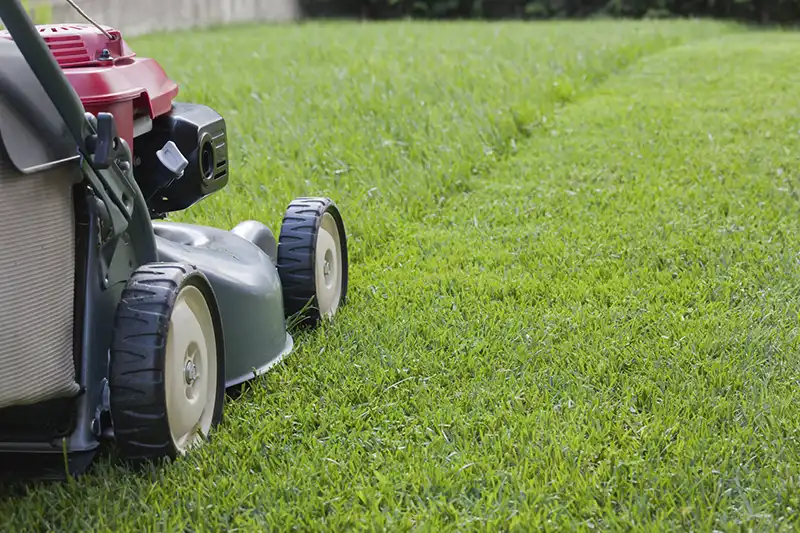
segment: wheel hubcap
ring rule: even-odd
[[[210,431],[217,399],[216,344],[213,320],[208,305],[202,292],[194,286],[185,286],[179,293],[172,311],[167,338],[165,369],[165,378],[167,417],[173,442],[178,452],[184,455],[190,448],[200,446]]]
[[[320,314],[325,317],[331,317],[338,308],[341,299],[342,271],[342,257],[341,240],[336,222],[332,215],[327,212],[323,214],[317,236],[316,247],[316,286],[317,302]]]

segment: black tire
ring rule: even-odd
[[[225,391],[224,339],[218,305],[212,289],[205,275],[192,266],[178,263],[158,263],[142,266],[134,272],[123,291],[116,312],[110,363],[110,409],[116,444],[124,459],[134,462],[171,458],[181,455],[172,436],[167,410],[167,397],[165,373],[167,342],[173,310],[179,294],[185,287],[193,287],[199,290],[209,310],[214,327],[216,354],[216,394],[211,421],[212,429],[222,421]]]
[[[318,303],[318,290],[315,274],[317,266],[316,249],[321,225],[327,213],[333,218],[337,230],[340,249],[340,294],[334,311],[346,303],[348,280],[348,259],[346,234],[341,214],[333,201],[328,198],[298,198],[289,205],[283,219],[278,241],[277,266],[282,285],[283,299],[286,317],[296,320],[298,324],[312,327],[317,325],[322,317]]]

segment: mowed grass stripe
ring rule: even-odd
[[[425,253],[439,260],[443,272],[459,271],[459,307],[472,313],[463,323],[492,324],[488,317],[508,317],[491,334],[496,354],[468,357],[452,367],[464,370],[453,382],[469,381],[486,391],[526,391],[524,405],[544,421],[534,425],[518,420],[505,443],[512,445],[521,436],[541,431],[524,462],[537,470],[538,478],[564,483],[571,509],[558,513],[565,527],[583,519],[615,526],[662,520],[662,526],[725,529],[743,524],[772,529],[794,521],[797,470],[798,286],[798,200],[795,186],[798,136],[797,52],[800,41],[793,35],[756,34],[687,46],[644,59],[635,69],[592,92],[591,98],[565,110],[548,130],[523,147],[518,157],[500,165],[484,183],[417,228],[416,240],[428,244],[428,250],[408,246],[404,264],[425,264]],[[521,408],[513,402],[499,409],[510,414]],[[544,499],[553,489],[538,489]]]

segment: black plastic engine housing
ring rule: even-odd
[[[134,142],[134,174],[153,217],[162,217],[166,213],[185,209],[207,196],[223,188],[228,183],[228,158],[226,125],[223,117],[210,107],[197,104],[175,102],[170,113],[154,120],[152,130],[136,138]],[[169,141],[173,141],[188,162],[183,176],[166,185],[158,178],[163,175],[163,168],[156,154]]]

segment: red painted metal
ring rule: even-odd
[[[91,24],[37,25],[45,41],[87,110],[92,113],[109,112],[114,115],[118,133],[133,148],[133,125],[136,118],[144,116],[154,119],[169,112],[180,87],[168,77],[162,67],[154,59],[138,57],[123,39],[119,30],[102,26],[112,39]],[[0,31],[0,38],[12,39],[8,31]]]

